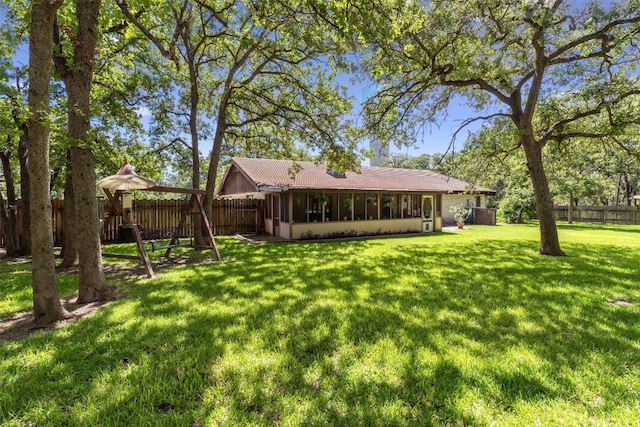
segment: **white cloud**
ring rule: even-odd
[[[146,107],[141,107],[136,110],[136,112],[139,116],[143,117],[147,117],[151,115],[150,110]]]

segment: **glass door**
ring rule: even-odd
[[[434,229],[434,217],[433,200],[433,196],[423,196],[422,205],[422,212],[423,232],[432,232]]]

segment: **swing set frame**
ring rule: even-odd
[[[181,213],[179,222],[172,234],[171,240],[168,245],[161,247],[165,250],[164,257],[169,257],[172,250],[175,247],[193,246],[192,244],[186,245],[178,242],[178,232],[185,223],[187,216],[191,216],[200,217],[204,225],[209,244],[204,246],[198,246],[199,249],[214,249],[216,256],[216,260],[220,261],[221,257],[217,246],[215,240],[211,225],[203,206],[202,197],[207,193],[203,190],[191,189],[175,187],[159,186],[142,189],[137,191],[149,191],[163,193],[170,193],[191,194],[186,207]],[[132,214],[131,225],[134,239],[136,243],[138,252],[138,256],[116,254],[102,253],[102,257],[111,257],[129,259],[139,259],[143,264],[149,277],[154,278],[154,272],[151,263],[144,245],[145,240],[139,227]],[[111,203],[104,222],[104,231],[105,233],[111,221],[117,217],[124,217],[124,210],[122,204],[124,190],[117,190],[113,193],[108,189],[104,188],[104,192]]]

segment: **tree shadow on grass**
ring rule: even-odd
[[[580,231],[584,232],[597,230],[629,233],[640,233],[640,226],[636,225],[628,225],[608,224],[595,222],[593,223],[578,223],[570,224],[563,222],[557,224],[558,230],[565,230]]]
[[[129,291],[129,299],[109,306],[89,318],[47,336],[41,335],[0,347],[6,381],[1,389],[1,419],[27,423],[77,424],[140,423],[164,425],[211,424],[217,421],[232,424],[436,425],[449,423],[478,424],[485,422],[460,403],[464,393],[475,393],[475,400],[494,407],[494,412],[509,412],[522,403],[569,397],[577,391],[574,376],[597,355],[605,360],[614,375],[623,375],[624,366],[637,366],[638,310],[614,307],[603,298],[613,292],[629,294],[632,300],[638,299],[633,255],[622,251],[612,254],[621,264],[614,270],[593,261],[604,255],[596,248],[572,246],[578,256],[550,260],[523,248],[519,242],[484,241],[481,248],[465,245],[431,245],[429,238],[395,239],[385,244],[375,241],[248,246],[224,242],[225,261],[209,265],[179,266],[151,280],[141,280]],[[632,396],[604,380],[598,384],[605,396],[622,395],[622,404]],[[518,350],[533,362],[518,361]]]

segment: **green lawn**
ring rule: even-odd
[[[0,425],[73,425],[417,425],[640,425],[640,227],[560,224],[559,231],[563,248],[570,256],[556,259],[537,255],[538,233],[536,225],[469,227],[465,231],[406,237],[315,243],[248,245],[232,239],[218,239],[225,262],[178,266],[162,270],[155,279],[133,279],[120,285],[128,296],[101,309],[93,316],[70,323],[61,329],[14,342],[0,342]],[[0,314],[3,319],[25,306],[28,266],[8,266],[6,260],[1,263],[3,301]]]

